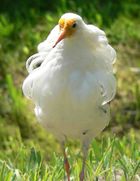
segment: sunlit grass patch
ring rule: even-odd
[[[135,134],[132,129],[128,137],[125,136],[121,138],[116,138],[114,135],[112,139],[111,137],[103,136],[101,140],[94,140],[92,143],[90,148],[86,165],[86,180],[115,180],[119,181],[121,180],[127,181],[125,180],[134,181],[132,180],[138,181],[140,177],[140,148],[138,144],[136,139]],[[25,181],[30,180],[35,181],[42,180],[40,181],[53,180],[64,180],[63,157],[52,152],[50,161],[45,161],[42,157],[40,153],[34,148],[31,149],[30,152],[25,149],[25,147],[21,147],[18,151],[16,157],[12,163],[7,157],[7,161],[0,160],[0,180],[5,179],[21,180]],[[71,164],[71,180],[78,180],[79,172],[81,168],[81,159],[80,152],[74,151],[70,151],[70,147],[67,151],[69,160]]]
[[[140,124],[140,84],[139,73],[135,73],[130,70],[134,67],[139,70],[140,62],[140,35],[139,31],[140,27],[139,21],[140,13],[140,6],[138,0],[132,2],[128,0],[120,1],[116,4],[112,1],[103,2],[99,0],[84,2],[86,1],[69,1],[63,0],[57,1],[35,1],[33,4],[27,0],[23,1],[17,1],[17,3],[8,0],[1,3],[0,23],[0,88],[0,156],[0,181],[13,181],[17,180],[26,181],[55,181],[64,180],[63,159],[60,153],[60,148],[52,136],[46,133],[36,122],[33,112],[32,105],[23,97],[21,87],[24,78],[26,74],[25,61],[31,55],[36,52],[36,48],[39,42],[43,41],[48,35],[50,31],[57,23],[59,18],[63,13],[72,11],[81,15],[86,22],[97,25],[106,32],[110,43],[116,49],[118,58],[116,63],[117,93],[115,100],[111,104],[112,119],[108,130],[118,134],[113,137],[111,133],[105,133],[101,140],[96,139],[92,142],[87,160],[86,175],[86,181],[100,181],[104,180],[109,181],[140,181],[140,138],[139,134]],[[70,145],[67,149],[68,155],[71,165],[71,180],[77,181],[81,167],[81,154],[79,150],[79,146],[75,147]],[[135,129],[128,134],[132,127]],[[57,154],[51,153],[55,150]]]

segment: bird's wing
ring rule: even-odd
[[[109,102],[113,99],[116,93],[116,80],[113,74],[112,73],[108,73],[103,71],[99,71],[101,72],[96,72],[95,75],[97,80],[100,87],[100,91],[101,95],[103,98],[102,106],[103,105],[104,105]]]
[[[59,33],[59,29],[58,24],[57,27],[56,25],[50,33],[46,40],[45,40],[39,44],[37,48],[38,52],[38,53],[35,54],[28,58],[26,62],[26,67],[29,73],[30,73],[35,69],[41,66],[42,63],[46,58],[52,50],[53,45],[54,45]]]
[[[47,53],[45,52],[39,52],[41,53],[37,53],[29,57],[26,62],[26,68],[29,73],[30,73],[35,69],[40,67],[42,63],[45,59],[47,57]]]
[[[44,52],[49,53],[50,52],[52,48],[55,43],[56,39],[58,38],[59,32],[59,27],[57,24],[50,33],[46,40],[45,40],[39,44],[37,48],[38,52]]]
[[[108,40],[104,31],[93,25],[87,25],[89,31],[92,38],[91,39],[96,46],[96,50],[98,54],[99,52],[100,56],[103,56],[104,60],[105,61],[110,64],[114,64],[116,59],[116,53],[114,49],[109,45]]]
[[[94,54],[96,61],[94,61],[94,66],[96,66],[97,72],[95,69],[95,76],[100,86],[102,95],[103,97],[103,103],[101,104],[105,104],[109,102],[114,98],[116,91],[116,80],[113,74],[113,64],[115,63],[116,57],[116,53],[114,49],[109,45],[105,32],[101,30],[97,27],[93,25],[87,25],[91,36],[92,37],[91,39],[93,43],[95,49],[92,51],[94,51],[93,55]]]
[[[27,77],[24,82],[22,87],[23,91],[23,92],[27,98],[32,98],[33,83],[36,79],[36,78],[40,73],[40,71],[39,70],[42,64],[46,59],[50,53],[53,49],[54,48],[52,48],[56,40],[59,33],[59,29],[58,25],[53,28],[53,29],[50,33],[46,40],[40,43],[38,46],[37,50],[38,52],[27,59],[26,63],[26,67],[30,76]]]

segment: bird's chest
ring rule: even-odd
[[[100,103],[101,96],[97,85],[96,80],[91,72],[84,72],[75,68],[73,71],[68,71],[64,69],[64,70],[60,68],[60,70],[55,71],[46,84],[44,83],[40,91],[40,95],[39,97],[40,101],[40,106],[42,110],[42,123],[48,128],[53,131],[55,135],[56,128],[60,133],[73,137],[80,137],[85,130],[89,130],[95,134],[98,129],[97,128],[101,129],[101,122],[102,112],[99,107]],[[103,128],[106,123],[103,120]],[[97,129],[93,131],[94,127]]]
[[[38,90],[37,92],[37,87],[36,85],[37,97],[37,101],[42,110],[52,117],[54,117],[51,119],[65,119],[63,120],[70,119],[70,118],[74,120],[77,119],[85,119],[84,116],[88,117],[86,116],[92,117],[93,111],[93,109],[98,107],[98,103],[100,100],[101,94],[100,96],[99,91],[96,79],[93,72],[87,69],[86,70],[79,66],[75,64],[64,64],[64,65],[55,63],[57,64],[53,65],[49,65],[51,66],[47,68],[49,70],[44,73],[43,78],[37,81],[38,85]]]
[[[42,121],[45,126],[50,127],[55,130],[56,126],[61,131],[65,130],[65,134],[73,135],[73,125],[76,129],[74,135],[79,134],[76,130],[83,131],[87,128],[91,127],[93,120],[99,120],[100,116],[100,111],[99,107],[101,104],[101,95],[97,80],[92,69],[91,70],[89,65],[77,64],[73,62],[67,63],[54,62],[52,63],[50,62],[40,76],[40,78],[36,81],[37,85],[35,91],[37,94],[37,101],[36,101],[41,109],[41,117],[40,115]],[[80,121],[80,126],[78,125]]]
[[[93,68],[93,63],[91,54],[86,55],[82,52],[80,53],[76,53],[73,48],[73,52],[65,52],[61,53],[59,52],[52,56],[56,56],[51,58],[55,61],[53,61],[48,64],[47,65],[46,70],[42,76],[42,87],[43,87],[42,91],[42,95],[47,95],[50,97],[61,99],[66,100],[71,99],[77,100],[78,98],[81,99],[89,96],[93,88],[91,89],[92,85],[90,84],[95,81]]]

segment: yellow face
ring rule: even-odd
[[[66,33],[65,32],[65,37],[68,37],[74,34],[76,30],[76,25],[77,27],[76,20],[74,19],[65,19],[61,18],[58,23],[61,31],[65,31]]]
[[[59,22],[58,23],[58,24],[60,28],[60,34],[58,38],[53,46],[53,48],[62,40],[65,38],[72,36],[75,32],[76,31],[77,23],[76,25],[76,20],[74,19],[68,19],[60,18]]]

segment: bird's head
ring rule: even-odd
[[[56,41],[53,47],[54,48],[59,42],[65,38],[68,38],[74,35],[79,28],[80,28],[83,23],[84,23],[82,19],[79,15],[72,13],[67,13],[63,15],[62,15],[60,19],[59,18],[58,26],[59,24],[60,33],[57,40]]]

